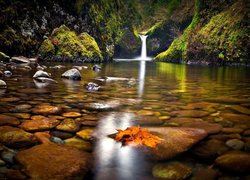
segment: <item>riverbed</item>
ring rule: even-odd
[[[218,158],[232,151],[241,153],[249,159],[250,137],[250,69],[246,67],[216,67],[166,63],[146,61],[115,61],[111,63],[100,64],[100,71],[92,71],[93,64],[82,64],[40,63],[56,82],[48,83],[35,82],[32,77],[37,69],[27,71],[13,70],[13,76],[3,78],[9,88],[0,91],[0,114],[18,118],[19,123],[10,125],[22,128],[31,133],[48,131],[53,138],[55,143],[64,144],[76,147],[91,154],[93,162],[91,170],[88,174],[88,179],[153,179],[165,177],[169,168],[178,174],[171,179],[202,179],[206,177],[211,179],[222,178],[236,179],[241,178],[249,178],[246,165],[240,161],[234,160],[230,165],[219,162]],[[133,125],[151,128],[173,128],[177,129],[181,127],[203,129],[205,136],[188,148],[170,158],[162,159],[152,158],[135,147],[123,146],[120,142],[116,142],[110,135],[116,133],[116,129],[125,129]],[[61,123],[67,119],[70,119],[72,127],[65,128],[59,125],[43,129],[30,130],[21,124],[32,120],[32,116],[55,117]],[[76,65],[82,76],[82,80],[74,81],[61,78],[62,73],[69,69]],[[40,113],[34,109],[42,105],[60,107],[61,111],[52,115]],[[7,162],[2,152],[3,167],[20,170],[22,168],[17,161]],[[86,86],[91,81],[101,86],[97,91],[87,91]],[[91,134],[86,138],[82,138],[76,133],[87,129]],[[20,148],[9,148],[16,153],[31,147],[24,147]],[[240,166],[243,171],[237,170],[232,173],[233,166]],[[179,143],[186,144],[182,142],[176,142],[175,146],[183,146]],[[21,173],[27,175],[26,170]],[[63,66],[58,68],[58,64]]]

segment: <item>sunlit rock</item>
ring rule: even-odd
[[[46,118],[46,117],[41,119],[35,120],[27,120],[23,122],[23,123],[19,126],[23,129],[27,131],[37,131],[48,130],[53,128],[59,124],[61,122],[57,120],[52,118]]]
[[[74,112],[65,112],[67,113],[63,113],[62,116],[70,118],[75,118],[83,116],[80,114],[82,113]]]
[[[32,179],[52,179],[56,180],[67,179],[83,179],[92,166],[90,154],[72,147],[50,143],[44,144],[35,146],[31,148],[20,152],[16,155],[16,159],[23,167],[25,173]]]
[[[36,106],[36,107],[32,109],[32,112],[35,114],[40,114],[44,115],[55,114],[60,114],[62,112],[62,108],[57,106],[45,105],[40,105]]]
[[[73,119],[66,119],[64,120],[57,126],[56,127],[57,130],[60,130],[68,132],[77,132],[80,128],[79,123],[77,122]]]
[[[20,124],[20,121],[15,117],[6,115],[0,114],[0,125],[9,125],[16,126]]]
[[[152,134],[156,135],[161,138],[164,139],[156,148],[149,149],[146,153],[150,156],[149,157],[155,160],[167,160],[172,158],[188,150],[194,145],[207,136],[207,132],[201,129],[187,128],[162,127],[150,127],[149,130]]]
[[[92,133],[95,131],[92,129],[84,129],[76,133],[77,136],[84,140],[92,140]]]
[[[17,128],[9,126],[1,126],[0,129],[0,143],[1,143],[9,147],[15,148],[19,148],[28,146],[33,145],[37,142],[35,136],[32,134],[24,131],[24,130]]]

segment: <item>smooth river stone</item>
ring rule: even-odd
[[[149,116],[139,115],[138,118],[137,117],[134,121],[133,119],[133,123],[137,125],[148,126],[155,126],[159,125],[158,126],[163,124],[165,122],[157,117],[153,116]]]
[[[230,104],[237,104],[250,103],[250,99],[241,99],[237,98],[223,97],[220,97],[216,98],[211,98],[206,100],[208,101],[221,103]]]
[[[175,111],[171,112],[171,115],[181,117],[185,117],[198,118],[208,116],[209,114],[208,112],[200,110],[181,110],[179,111]]]
[[[20,98],[14,97],[9,97],[7,98],[0,98],[0,102],[16,102],[20,100]]]
[[[230,106],[229,107],[229,108],[237,112],[244,114],[250,115],[250,109],[247,108],[239,105],[232,105]]]
[[[84,105],[84,108],[88,110],[95,111],[109,111],[118,109],[120,106],[120,101],[116,100],[109,100],[111,101],[101,102],[95,103],[91,103]]]
[[[92,166],[90,154],[72,147],[64,145],[60,145],[52,143],[48,143],[46,144],[38,145],[26,150],[20,152],[16,155],[16,159],[23,167],[24,172],[32,179],[37,179],[44,180],[51,179],[55,180],[70,179],[84,179],[84,176],[88,173]]]
[[[40,105],[36,106],[36,107],[32,109],[32,112],[35,114],[40,114],[44,115],[55,114],[60,114],[62,112],[62,108],[57,106],[45,105]]]
[[[204,121],[200,118],[187,118],[183,117],[185,118],[172,118],[169,120],[165,122],[170,123],[176,123],[180,125],[184,124],[185,123],[200,122]]]
[[[27,131],[39,131],[48,130],[53,128],[59,124],[61,122],[57,120],[52,118],[45,118],[47,117],[35,120],[27,120],[23,122],[23,123],[19,126],[23,129]]]
[[[9,126],[1,126],[0,129],[0,143],[2,143],[2,144],[12,148],[20,148],[32,145],[34,145],[37,141],[34,135],[30,133],[24,131],[24,130],[17,128]]]
[[[79,131],[80,127],[79,123],[77,122],[73,119],[67,119],[63,120],[58,126],[56,126],[57,131],[58,130],[69,132],[75,132]]]
[[[194,145],[206,137],[207,135],[206,131],[202,129],[185,128],[181,127],[180,128],[176,127],[150,127],[149,130],[152,133],[163,139],[165,139],[159,144],[158,144],[156,148],[151,149],[147,149],[146,152],[149,156],[150,157],[155,160],[167,160],[172,158],[188,150]]]
[[[231,123],[239,124],[243,124],[250,128],[250,116],[241,114],[224,113],[222,113],[220,114],[220,116],[224,119],[222,120],[233,122]]]
[[[86,129],[82,130],[76,133],[77,136],[84,140],[92,140],[92,136],[91,136],[94,131],[93,129]]]
[[[67,113],[63,113],[62,116],[70,118],[75,118],[83,116],[80,114],[82,113],[74,112],[65,112]]]
[[[210,108],[216,106],[216,105],[211,103],[205,102],[193,102],[195,103],[190,103],[186,106],[183,108],[190,109],[199,109]]]
[[[72,138],[68,139],[65,139],[64,141],[67,146],[71,146],[83,151],[86,151],[91,152],[92,150],[92,144],[89,142],[79,138]]]
[[[221,132],[222,128],[223,128],[222,125],[215,123],[211,123],[204,121],[202,122],[187,122],[182,124],[183,127],[187,127],[194,128],[203,129],[209,134],[215,134]]]
[[[164,163],[160,163],[153,166],[153,168],[152,173],[155,178],[170,179],[177,180],[181,180],[185,179],[191,175],[192,174],[192,170],[191,167],[188,166],[179,162],[175,161],[175,162]]]
[[[28,119],[32,116],[30,114],[26,113],[12,113],[12,115],[18,118],[23,119]]]
[[[20,121],[16,118],[15,117],[6,115],[0,114],[0,126],[5,125],[9,125],[16,126],[20,124]]]
[[[229,152],[220,156],[215,160],[215,164],[222,169],[229,172],[240,173],[238,174],[245,173],[249,173],[250,171],[250,154],[245,152],[239,151],[232,151],[230,152]]]
[[[149,116],[155,115],[154,114],[154,112],[153,111],[145,110],[141,110],[137,112],[138,115]]]
[[[32,107],[31,105],[27,104],[20,104],[22,105],[18,105],[11,109],[9,110],[12,112],[20,113],[24,113],[29,112]]]

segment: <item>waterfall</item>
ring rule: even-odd
[[[147,35],[139,35],[142,42],[141,52],[141,56],[140,59],[144,60],[148,59],[147,54],[146,43]]]

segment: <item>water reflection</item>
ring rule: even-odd
[[[146,67],[146,61],[140,61],[140,66],[139,70],[138,74],[139,72],[138,79],[138,97],[142,97],[144,90],[145,79]]]
[[[108,136],[117,132],[116,129],[126,129],[127,127],[132,125],[132,120],[136,117],[131,113],[118,112],[114,113],[108,113],[103,116],[100,120],[100,122],[94,135],[97,139],[95,150],[95,178],[93,179],[99,180],[120,179],[129,180],[136,176],[137,171],[138,166],[143,166],[143,161],[138,162],[139,158],[137,153],[135,149],[129,146],[122,146],[121,143],[117,142],[113,139]]]

